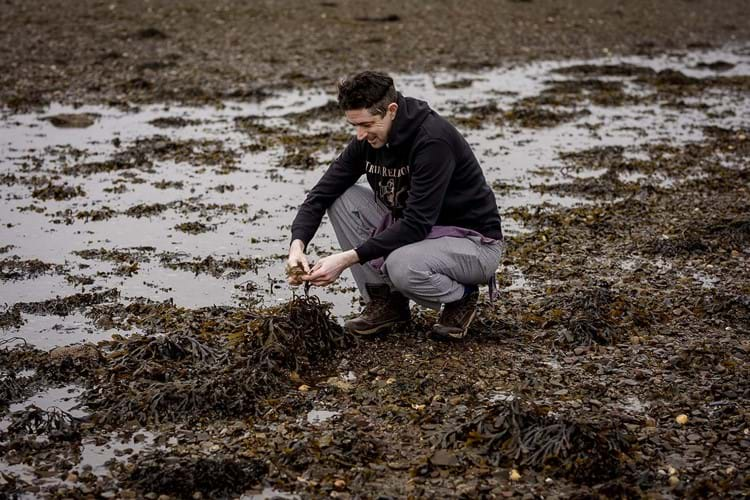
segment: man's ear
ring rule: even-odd
[[[391,119],[394,119],[397,111],[398,109],[398,104],[394,102],[393,102],[388,105],[387,109],[389,114],[391,115]]]

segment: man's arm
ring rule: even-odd
[[[305,200],[298,210],[291,229],[292,241],[299,240],[303,243],[303,251],[312,239],[318,228],[325,212],[341,194],[354,184],[364,172],[364,164],[363,145],[354,137],[342,153],[336,158],[323,176],[308,194]]]
[[[339,157],[334,161],[326,172],[310,192],[300,207],[292,225],[292,241],[290,246],[287,267],[291,270],[301,267],[305,275],[309,275],[311,271],[305,252],[308,243],[312,239],[320,224],[324,213],[330,205],[364,173],[364,161],[362,155],[362,145],[354,137]],[[288,273],[288,282],[292,285],[300,285],[304,279],[297,273]],[[310,283],[318,284],[319,276],[315,280]],[[326,266],[326,277],[329,270]]]

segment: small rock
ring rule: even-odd
[[[66,481],[70,482],[74,482],[78,481],[78,475],[74,473],[70,472],[66,478]]]
[[[98,115],[87,113],[83,113],[79,114],[60,114],[48,117],[47,119],[56,127],[63,128],[86,128],[94,124]]]
[[[436,450],[430,459],[430,463],[437,466],[453,466],[458,465],[458,460],[455,454],[449,451],[445,450]]]
[[[334,487],[335,489],[340,491],[345,489],[347,484],[346,483],[345,481],[341,479],[338,479],[334,481]]]
[[[677,486],[679,483],[680,482],[679,477],[675,476],[677,475],[673,475],[669,477],[669,484],[673,487]]]
[[[678,424],[683,425],[687,424],[688,420],[688,416],[685,414],[679,414],[675,419],[675,420]]]
[[[342,379],[338,377],[331,377],[326,380],[326,385],[336,388],[344,392],[348,392],[353,388],[353,384]]]

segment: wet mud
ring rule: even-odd
[[[359,307],[351,277],[326,290],[287,287],[285,266],[288,226],[298,203],[349,135],[324,89],[255,96],[252,102],[227,101],[216,107],[158,106],[124,110],[109,106],[54,107],[39,113],[6,113],[3,118],[2,239],[0,254],[0,418],[0,496],[200,498],[285,494],[303,497],[641,497],[742,497],[750,491],[750,209],[749,51],[744,45],[718,50],[659,56],[550,61],[509,69],[396,75],[405,93],[424,96],[468,136],[495,191],[508,237],[507,253],[497,272],[502,292],[494,303],[485,296],[465,342],[438,342],[427,335],[437,316],[414,306],[410,325],[375,339],[354,339],[342,332],[341,318]],[[311,250],[314,259],[335,249],[334,237],[324,225]],[[171,33],[154,27],[127,35],[144,43],[169,42]],[[383,27],[403,23],[385,13],[356,22]],[[48,118],[66,116],[62,126]]]

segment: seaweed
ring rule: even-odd
[[[69,413],[57,407],[52,407],[44,410],[34,405],[30,405],[23,410],[11,413],[11,422],[6,432],[11,435],[28,434],[46,434],[51,440],[68,441],[73,441],[80,438],[80,429],[83,419],[73,416]]]
[[[615,290],[605,281],[588,286],[579,286],[571,291],[560,291],[544,299],[541,303],[537,312],[526,314],[527,321],[546,329],[558,326],[562,327],[557,336],[556,341],[564,345],[575,346],[596,344],[609,345],[619,342],[623,335],[633,327],[644,328],[654,323],[657,311],[647,311],[626,295]]]
[[[574,421],[553,417],[544,409],[520,398],[507,402],[496,403],[478,412],[476,416],[439,437],[437,446],[441,448],[474,448],[493,465],[505,467],[518,466],[541,470],[554,477],[566,477],[580,483],[593,484],[619,476],[623,471],[623,457],[631,448],[629,437],[621,432],[614,423]]]
[[[33,190],[32,195],[35,198],[43,200],[52,200],[61,201],[73,198],[86,196],[86,194],[80,186],[56,185],[49,183],[46,186]]]
[[[198,495],[204,495],[210,498],[234,496],[241,493],[261,481],[268,471],[268,467],[261,459],[236,457],[178,457],[170,456],[159,450],[144,456],[140,456],[128,477],[124,478],[124,483],[140,491],[160,493],[183,498],[194,498]]]
[[[178,224],[174,226],[174,229],[178,230],[178,231],[190,234],[199,234],[211,231],[212,227],[197,221],[187,222]]]
[[[25,394],[25,387],[20,384],[14,373],[11,372],[0,379],[0,407],[6,406],[12,402],[18,400],[21,396]]]
[[[62,266],[43,262],[37,259],[27,260],[22,260],[17,256],[0,260],[0,281],[18,280],[27,279],[32,279],[53,270],[60,271]]]
[[[29,314],[67,316],[74,311],[117,299],[119,295],[117,289],[106,290],[106,291],[90,293],[78,293],[67,297],[51,299],[38,302],[26,302],[16,303],[11,309]]]
[[[171,331],[168,335],[156,337],[133,336],[111,342],[105,370],[97,381],[95,390],[88,390],[84,396],[95,420],[106,423],[138,422],[141,426],[149,422],[186,421],[215,417],[227,417],[257,412],[265,399],[289,389],[289,372],[308,373],[329,362],[333,354],[347,345],[349,339],[330,316],[330,309],[314,297],[294,298],[289,303],[267,309],[211,308],[190,312],[164,304],[133,304],[117,310],[116,315],[130,315],[130,320],[152,330]],[[100,317],[107,313],[103,308],[95,313]]]

